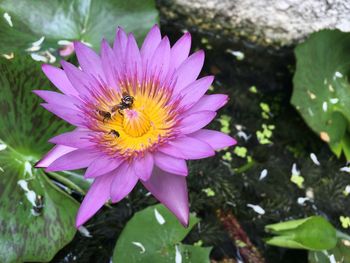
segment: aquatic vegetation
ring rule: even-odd
[[[275,127],[274,125],[268,125],[264,123],[261,127],[262,127],[262,130],[257,130],[256,132],[256,136],[260,144],[270,144],[273,142],[269,139],[271,139],[273,134],[273,129],[274,131]],[[263,117],[264,119],[266,118],[264,117]]]
[[[230,127],[231,117],[227,115],[221,115],[219,119],[218,118],[219,123],[220,121],[221,127],[220,131],[224,133],[229,134],[231,132]]]
[[[59,62],[58,55],[65,56],[72,54],[72,48],[71,43],[74,41],[81,41],[98,51],[101,39],[106,38],[110,43],[113,39],[116,26],[122,26],[128,31],[133,31],[138,41],[142,41],[150,27],[157,22],[157,18],[158,14],[156,9],[154,0],[136,1],[107,0],[102,2],[95,0],[63,0],[52,0],[48,2],[44,0],[29,0],[24,2],[20,0],[5,0],[0,2],[0,10],[1,16],[5,18],[0,20],[0,32],[2,39],[0,46],[0,52],[3,54],[9,54],[13,52],[21,54],[30,54],[34,60],[50,63]]]
[[[274,237],[268,238],[267,243],[273,245],[295,248],[322,251],[322,250],[331,249],[335,247],[337,242],[337,236],[335,228],[330,224],[327,220],[320,216],[314,216],[303,219],[293,220],[280,223],[268,225],[266,227],[266,231],[274,234]]]
[[[163,205],[155,205],[138,212],[128,221],[117,242],[114,252],[113,258],[114,262],[128,262],[132,263],[137,262],[180,262],[209,263],[209,259],[210,247],[202,247],[199,239],[196,245],[189,245],[181,243],[195,225],[199,223],[199,218],[192,214],[190,215],[191,219],[188,228],[184,228],[170,212]]]
[[[338,31],[325,30],[313,34],[303,43],[298,46],[295,50],[297,61],[296,70],[293,81],[294,85],[293,94],[291,102],[301,114],[304,119],[314,132],[316,132],[322,140],[329,144],[330,148],[338,157],[343,153],[349,161],[350,159],[350,133],[349,129],[350,117],[350,87],[347,75],[349,71],[350,47],[349,49],[350,38],[350,34]]]
[[[239,156],[238,157],[244,158],[248,155],[247,154],[248,151],[246,147],[236,146],[238,147],[235,147],[234,151],[235,155]]]
[[[54,133],[67,131],[67,126],[62,122],[53,119],[51,114],[39,106],[40,99],[31,92],[33,86],[41,86],[50,87],[50,83],[43,75],[39,64],[31,59],[17,56],[10,60],[0,57],[0,109],[1,113],[0,122],[0,221],[1,228],[0,243],[0,262],[50,261],[59,250],[73,239],[76,232],[74,222],[79,204],[68,192],[58,187],[52,179],[41,169],[35,169],[34,164],[42,154],[50,148],[47,141]],[[78,192],[79,187],[72,183],[69,189]]]

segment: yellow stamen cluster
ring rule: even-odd
[[[173,110],[174,106],[169,104],[169,96],[163,92],[143,92],[141,89],[133,93],[132,91],[126,92],[135,99],[130,108],[123,109],[112,113],[112,118],[103,122],[99,122],[99,127],[103,132],[103,140],[108,147],[108,150],[114,153],[116,152],[126,157],[134,155],[152,147],[156,144],[162,141],[171,135],[175,122]],[[115,104],[120,103],[122,97],[119,94],[115,100]],[[116,131],[119,136],[114,135],[111,131]]]

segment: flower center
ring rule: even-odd
[[[139,137],[145,134],[150,130],[151,126],[150,118],[141,110],[127,109],[129,110],[124,110],[123,126],[125,133],[126,133],[132,137]]]
[[[176,126],[178,113],[176,110],[177,104],[171,101],[171,93],[166,89],[158,88],[156,84],[152,83],[143,83],[135,90],[131,87],[125,88],[121,94],[110,93],[106,92],[104,99],[99,99],[101,104],[98,106],[94,106],[97,118],[93,122],[96,126],[92,128],[99,131],[99,144],[106,152],[112,155],[122,156],[125,158],[131,158],[142,153],[147,150],[151,151],[174,136],[177,131],[173,128]],[[125,98],[128,96],[132,98]]]

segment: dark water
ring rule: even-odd
[[[340,230],[339,216],[350,214],[350,201],[343,193],[346,185],[350,183],[350,176],[338,171],[345,163],[345,159],[337,160],[331,153],[326,145],[309,129],[289,102],[292,90],[292,77],[294,66],[294,58],[291,49],[272,52],[243,43],[228,43],[213,36],[194,33],[193,37],[194,47],[206,49],[206,60],[203,75],[214,74],[216,78],[213,92],[229,94],[230,98],[229,104],[219,111],[218,116],[227,115],[231,117],[230,126],[231,133],[238,141],[238,146],[247,148],[247,155],[251,156],[253,163],[247,166],[247,158],[240,158],[233,153],[233,149],[229,149],[232,157],[231,161],[223,160],[224,151],[218,153],[216,157],[199,161],[190,162],[189,188],[191,205],[191,211],[195,211],[202,219],[200,226],[195,228],[186,239],[189,244],[201,239],[205,246],[213,246],[211,257],[216,260],[239,257],[233,241],[222,227],[216,215],[217,209],[232,212],[243,227],[250,239],[262,253],[267,262],[307,262],[307,252],[283,249],[264,245],[263,238],[267,237],[264,228],[266,224],[318,214],[325,216]],[[138,185],[129,198],[110,208],[105,208],[86,224],[93,238],[85,237],[78,232],[72,242],[58,253],[52,262],[109,262],[118,236],[124,225],[134,212],[156,202],[152,197],[145,197],[145,191]],[[262,130],[262,124],[275,126],[270,144],[260,144],[255,131]],[[293,162],[298,166],[304,179],[302,189],[290,181]],[[162,31],[168,34],[173,41],[180,35],[180,26],[163,24]],[[265,211],[264,215],[256,214],[247,204],[260,205]],[[245,58],[240,61],[226,49],[243,51]],[[306,192],[314,198],[301,205],[297,203],[297,198],[306,196]],[[269,104],[268,120],[262,116],[261,103]],[[321,165],[315,165],[310,158],[310,153],[315,153]],[[209,187],[215,192],[215,196],[209,197],[202,191]],[[251,138],[247,141],[237,135],[240,129]],[[210,128],[221,129],[219,121],[214,121]],[[265,168],[268,174],[263,180],[259,180],[260,174]],[[250,86],[256,86],[257,93],[251,92]]]

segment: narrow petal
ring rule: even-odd
[[[112,202],[114,203],[119,201],[123,199],[124,197],[130,193],[135,186],[138,180],[138,176],[135,174],[134,170],[129,164],[125,163],[116,171],[116,172],[110,189]]]
[[[128,37],[128,40],[126,50],[126,55],[125,59],[126,63],[125,64],[127,77],[128,76],[132,78],[138,77],[137,78],[141,83],[142,72],[142,68],[141,57],[139,49],[137,45],[137,43],[133,34],[131,32]]]
[[[62,156],[66,154],[76,150],[76,148],[60,145],[56,145],[38,162],[36,163],[35,167],[39,168],[43,167],[44,168],[48,167],[50,164]]]
[[[215,155],[214,150],[206,143],[200,140],[185,136],[174,140],[163,146],[159,147],[159,151],[174,157],[187,160],[194,159],[198,159],[210,157]]]
[[[122,159],[112,158],[108,156],[101,156],[93,161],[88,167],[85,173],[84,177],[87,178],[95,178],[110,172],[114,170],[120,166],[123,162],[124,160]]]
[[[83,120],[81,116],[80,117],[79,112],[80,111],[76,110],[56,104],[52,104],[42,103],[41,106],[42,106],[47,110],[55,114],[55,115],[71,124],[77,126],[83,126]]]
[[[180,106],[184,107],[187,109],[191,107],[197,102],[198,102],[200,98],[204,95],[211,85],[215,77],[211,76],[207,76],[197,80],[193,82],[180,92],[180,96],[182,97],[180,104]]]
[[[117,31],[116,36],[113,47],[113,50],[115,54],[117,59],[121,61],[124,61],[124,57],[128,40],[128,39],[127,35],[123,29],[119,27]]]
[[[180,122],[180,130],[183,134],[187,134],[192,133],[202,128],[208,124],[215,118],[216,114],[216,112],[212,111],[201,111],[203,112],[199,112],[191,114],[183,118]]]
[[[82,71],[77,68],[72,64],[63,60],[62,59],[61,64],[69,80],[75,88],[79,93],[79,95],[83,95],[86,97],[90,97],[90,90],[89,90],[92,81],[89,75]]]
[[[152,154],[148,153],[145,153],[145,155],[133,161],[133,168],[135,173],[141,180],[146,181],[149,179],[152,173],[154,164],[154,160]]]
[[[78,61],[83,71],[90,74],[94,76],[98,79],[104,79],[104,74],[102,69],[102,65],[100,57],[89,47],[82,43],[78,41],[74,41],[74,46],[76,53]]]
[[[161,34],[158,25],[154,25],[147,35],[145,39],[141,48],[141,55],[143,63],[143,66],[146,66],[150,62],[155,50],[161,41]]]
[[[215,150],[235,145],[237,141],[228,135],[221,132],[216,131],[212,130],[202,129],[194,133],[188,135],[191,136],[189,137],[195,138],[207,143],[208,144]]]
[[[89,139],[91,139],[90,134],[92,133],[88,130],[84,129],[80,129],[78,128],[73,131],[64,133],[54,137],[49,140],[49,142],[53,143],[72,147],[77,148],[86,148],[94,145],[96,144]]]
[[[185,227],[188,225],[189,217],[189,212],[188,197],[186,179],[185,177],[180,176],[165,172],[156,167],[150,179],[146,182],[142,182],[146,189],[149,191],[174,214]]]
[[[74,109],[77,109],[77,105],[81,105],[80,100],[75,97],[69,96],[56,92],[45,90],[33,90],[33,93],[45,100],[48,103],[55,104]]]
[[[188,56],[190,51],[191,43],[191,37],[190,33],[187,32],[177,41],[171,49],[171,61],[176,69],[177,69]]]
[[[89,219],[108,201],[110,197],[110,192],[105,189],[109,189],[113,179],[113,174],[109,174],[95,179],[91,186],[82,203],[79,209],[76,220],[76,227],[78,228],[82,225]]]
[[[42,64],[42,69],[45,74],[49,79],[59,90],[65,94],[69,95],[78,96],[78,92],[77,91],[72,85],[68,79],[64,71],[51,65],[45,64],[43,66]]]
[[[55,171],[74,170],[84,168],[89,166],[98,156],[95,152],[89,151],[85,149],[78,149],[76,150],[68,153],[59,158],[53,162],[47,167],[46,171],[51,172]]]
[[[121,68],[120,63],[117,59],[113,51],[106,40],[105,39],[102,41],[101,48],[101,57],[102,65],[106,79],[107,84],[111,87],[118,91],[119,91],[119,88],[117,84],[117,80],[119,79],[119,74],[117,70],[117,68]]]
[[[174,90],[174,94],[176,95],[177,94],[183,89],[191,83],[196,80],[203,66],[204,62],[204,52],[201,50],[196,52],[186,59],[180,66],[177,70],[175,74],[176,84]]]
[[[174,174],[185,176],[189,175],[188,174],[188,169],[186,163],[184,159],[176,158],[160,152],[155,152],[154,157],[155,165],[164,171]]]
[[[223,94],[215,94],[211,95],[205,95],[191,108],[185,114],[189,114],[202,111],[216,111],[225,105],[228,101],[228,96]]]
[[[161,83],[163,82],[168,73],[170,61],[170,43],[168,38],[164,37],[161,42],[160,42],[153,55],[147,69],[150,76],[157,78]]]

